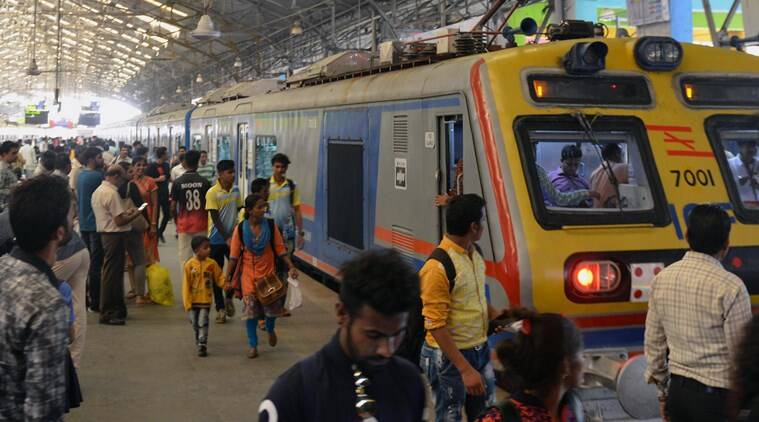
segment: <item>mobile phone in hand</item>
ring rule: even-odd
[[[139,207],[138,208],[139,211],[144,211],[147,207],[148,204],[147,203],[144,203]]]

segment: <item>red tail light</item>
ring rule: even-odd
[[[619,267],[614,261],[582,261],[576,264],[572,273],[572,283],[575,290],[581,294],[594,294],[612,292],[621,284],[622,275]]]

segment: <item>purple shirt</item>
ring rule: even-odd
[[[550,181],[557,190],[565,193],[580,190],[589,190],[589,185],[583,178],[577,175],[573,176],[570,176],[564,173],[560,166],[557,169],[551,172],[548,176]],[[586,199],[576,204],[570,204],[570,206],[581,206],[586,205]],[[549,197],[549,202],[552,202]]]

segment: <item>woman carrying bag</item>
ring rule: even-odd
[[[242,318],[245,322],[249,346],[248,357],[252,359],[258,357],[257,319],[265,316],[265,327],[268,334],[269,345],[273,347],[278,343],[275,331],[275,319],[283,313],[287,289],[286,282],[277,276],[277,261],[287,266],[289,276],[295,280],[298,276],[298,272],[294,267],[285,247],[279,230],[273,220],[264,217],[268,209],[268,203],[262,194],[252,194],[246,197],[244,219],[236,228],[231,241],[230,260],[227,289],[235,289],[243,302]]]

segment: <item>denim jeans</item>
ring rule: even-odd
[[[258,342],[257,329],[258,319],[245,319],[246,328],[248,339],[249,347],[254,348],[258,346]],[[265,317],[265,324],[266,330],[269,334],[274,331],[276,317]]]
[[[486,389],[486,394],[482,396],[475,396],[467,394],[462,378],[457,368],[443,353],[441,349],[430,347],[425,341],[421,352],[420,365],[430,382],[435,399],[435,422],[458,422],[462,420],[462,408],[466,411],[467,421],[474,421],[478,415],[495,402],[495,375],[490,359],[490,350],[487,343],[469,349],[459,350],[472,367],[480,373],[483,378]]]
[[[198,308],[194,307],[189,310],[190,321],[193,327],[195,334],[196,345],[207,345],[209,321],[209,308]]]

